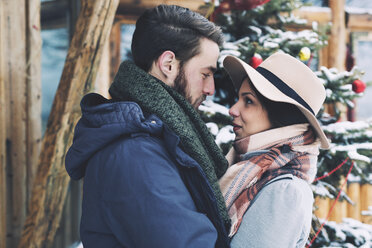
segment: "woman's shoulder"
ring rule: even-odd
[[[289,174],[280,176],[268,182],[257,195],[244,215],[240,228],[232,240],[231,248],[252,247],[304,247],[310,230],[312,213],[313,198],[313,194],[310,187],[307,182]]]
[[[269,201],[277,200],[276,204],[283,205],[287,207],[301,207],[312,206],[314,200],[312,191],[310,186],[308,182],[295,176],[291,174],[286,174],[277,177],[268,182],[257,195],[255,199],[263,198],[262,200],[266,199]]]

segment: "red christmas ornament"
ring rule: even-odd
[[[366,83],[362,82],[364,81],[359,80],[355,80],[354,82],[353,80],[352,86],[352,90],[356,93],[361,93],[365,91],[366,87]]]
[[[255,8],[258,6],[262,5],[270,1],[271,0],[230,0],[231,5],[233,9],[248,10]]]
[[[249,65],[250,65],[255,69],[261,64],[263,60],[261,56],[262,55],[260,55],[256,53],[255,53],[253,57],[251,59],[249,63]]]

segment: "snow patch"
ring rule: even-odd
[[[207,114],[213,115],[217,113],[223,114],[224,115],[229,116],[229,109],[224,106],[221,105],[216,103],[209,99],[208,99],[202,103],[199,107],[199,110],[204,112]]]
[[[233,131],[233,126],[229,125],[225,126],[226,127],[221,128],[216,137],[215,142],[220,146],[221,144],[228,143],[234,140],[235,139],[235,135]]]

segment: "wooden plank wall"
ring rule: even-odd
[[[342,222],[342,218],[352,218],[367,224],[372,224],[372,217],[362,215],[362,211],[368,211],[368,207],[372,206],[372,184],[361,184],[357,182],[349,182],[347,186],[344,190],[345,192],[353,202],[354,204],[347,203],[345,200],[337,202],[335,206],[335,210],[331,213],[329,220],[331,221]],[[318,208],[314,211],[316,216],[321,219],[325,219],[334,201],[328,198],[316,197],[315,202],[315,206]]]
[[[41,68],[40,55],[41,51],[40,20],[39,12],[40,6],[40,1],[33,0],[29,1],[23,0],[2,0],[1,5],[1,34],[2,52],[1,71],[2,85],[1,124],[4,128],[1,137],[1,147],[2,158],[1,171],[6,173],[5,179],[2,183],[2,190],[6,190],[5,200],[1,202],[1,212],[6,207],[7,219],[0,218],[2,230],[6,226],[6,231],[2,231],[0,244],[4,245],[4,235],[6,235],[5,242],[6,247],[16,247],[21,235],[24,222],[26,218],[28,200],[30,196],[30,187],[32,182],[39,151],[41,135],[41,121],[40,72]],[[4,154],[4,143],[6,149]]]

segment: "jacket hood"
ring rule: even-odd
[[[163,129],[163,122],[157,116],[153,115],[145,116],[140,107],[134,102],[115,102],[108,100],[102,96],[95,93],[91,93],[83,97],[81,104],[82,116],[76,126],[72,145],[66,154],[65,163],[66,169],[71,178],[77,180],[84,177],[86,167],[88,161],[94,153],[105,147],[120,137],[136,133],[148,133],[152,135],[160,135]]]

